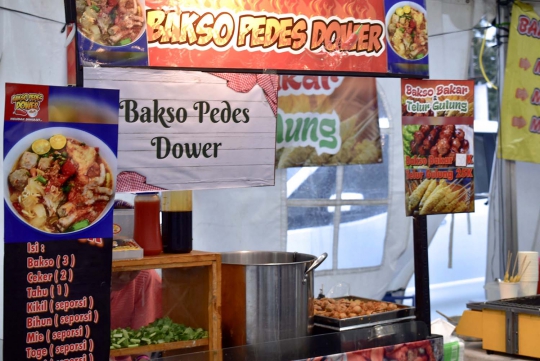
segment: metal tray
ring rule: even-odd
[[[343,331],[360,328],[406,320],[415,319],[415,309],[416,308],[404,305],[396,304],[398,308],[392,311],[378,313],[365,316],[361,316],[343,319],[339,319],[330,317],[315,315],[314,318],[314,322],[315,326],[338,331]],[[353,296],[333,298],[337,300],[344,299],[379,302],[387,302],[385,301],[376,300]]]

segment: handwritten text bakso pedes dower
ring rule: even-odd
[[[183,124],[190,118],[194,118],[200,123],[228,123],[232,126],[241,126],[242,123],[248,123],[250,119],[248,108],[235,108],[227,101],[221,101],[220,106],[213,106],[207,101],[198,101],[194,102],[191,108],[181,107],[164,107],[159,105],[159,100],[156,99],[152,100],[152,107],[146,106],[141,107],[136,100],[128,99],[120,101],[120,111],[123,112],[125,122],[130,123],[148,123],[161,124],[165,129],[169,129],[177,124]],[[198,158],[201,156],[205,158],[217,158],[219,148],[223,144],[214,142],[202,143],[176,143],[172,142],[165,136],[158,136],[151,139],[150,143],[155,149],[157,159],[163,159],[171,156],[178,159],[183,157],[184,155],[188,158]]]

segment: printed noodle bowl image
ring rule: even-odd
[[[4,172],[9,192],[5,194],[6,202],[15,215],[33,228],[46,233],[67,233],[79,231],[97,222],[111,207],[114,200],[115,178],[109,165],[115,158],[111,150],[99,139],[85,132],[71,128],[55,127],[39,130],[25,137],[12,148],[4,160]]]
[[[386,17],[386,22],[388,34],[388,42],[393,51],[399,56],[404,59],[413,61],[423,59],[428,53],[428,41],[426,13],[424,9],[419,5],[413,2],[407,1],[396,3],[389,11]]]
[[[144,1],[138,0],[76,0],[77,24],[79,31],[88,39],[96,43],[107,46],[125,46],[134,42],[144,33],[145,27]]]

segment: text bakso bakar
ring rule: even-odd
[[[16,211],[31,225],[43,231],[51,233],[71,232],[80,230],[92,224],[101,214],[113,196],[113,180],[111,172],[106,162],[99,154],[99,148],[93,147],[75,139],[59,135],[55,135],[49,139],[39,139],[33,142],[31,148],[25,151],[18,159],[8,177],[10,199]]]

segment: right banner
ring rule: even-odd
[[[503,94],[503,99],[501,107],[500,136],[499,142],[500,148],[500,157],[511,160],[540,163],[540,52],[540,15],[535,12],[532,6],[516,1],[513,6],[508,47]]]
[[[406,216],[474,212],[474,149],[473,145],[474,137],[474,81],[410,80],[402,80],[402,122],[405,174]]]

